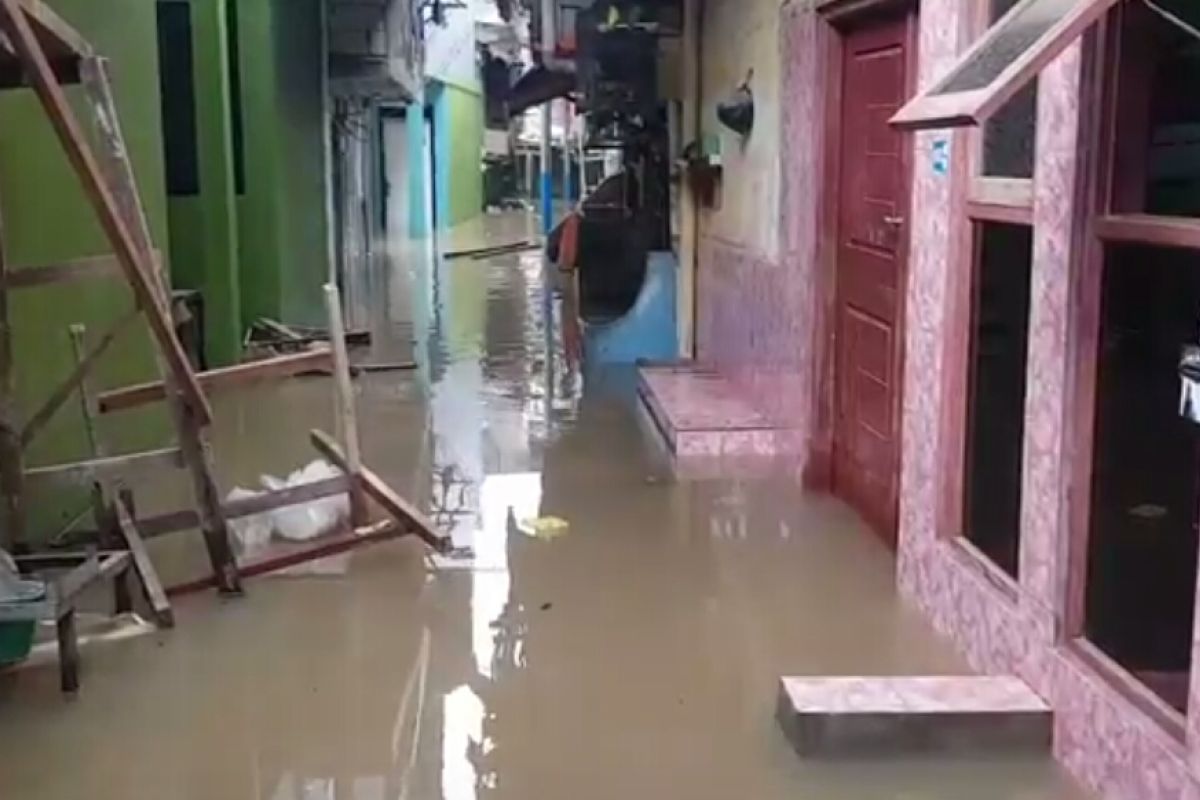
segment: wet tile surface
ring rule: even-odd
[[[780,675],[963,675],[965,666],[894,593],[892,558],[844,506],[803,494],[787,476],[677,482],[639,418],[634,377],[618,373],[584,374],[558,347],[558,302],[546,299],[536,255],[430,264],[420,248],[397,248],[386,269],[363,294],[379,342],[415,352],[422,366],[414,373],[370,375],[357,381],[366,462],[421,505],[475,556],[458,569],[432,569],[418,543],[405,540],[354,553],[340,575],[253,579],[245,599],[225,602],[205,593],[177,603],[178,629],[86,648],[82,694],[72,702],[61,698],[52,665],[0,675],[0,798],[250,798],[265,800],[663,797],[854,800],[901,798],[1068,800],[1081,797],[1046,759],[882,759],[851,765],[800,762],[773,720]],[[226,489],[297,469],[313,457],[306,429],[332,426],[330,386],[317,377],[221,399],[215,445]],[[154,541],[154,555],[169,582],[203,570],[203,550],[196,536]],[[165,480],[138,494],[147,512],[170,506],[181,488]],[[526,221],[477,225],[494,241]],[[569,526],[549,535],[545,517],[558,517]]]

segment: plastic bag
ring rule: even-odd
[[[315,539],[336,529],[349,515],[349,500],[346,493],[286,507],[232,521],[231,528],[243,554],[252,554],[264,550],[273,535],[291,542],[303,542]],[[317,460],[283,479],[268,475],[261,476],[260,481],[266,491],[275,491],[336,477],[342,473],[323,460]],[[264,492],[236,487],[226,498],[231,501],[259,496]]]

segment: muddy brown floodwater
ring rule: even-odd
[[[772,719],[777,679],[783,674],[958,674],[967,668],[893,592],[891,557],[838,502],[806,494],[783,477],[684,482],[673,479],[660,447],[638,416],[629,371],[579,375],[560,352],[561,307],[545,300],[539,256],[516,253],[485,261],[438,261],[419,243],[395,249],[350,290],[356,319],[376,333],[372,361],[418,356],[418,372],[373,374],[358,381],[365,459],[401,491],[420,501],[474,558],[432,565],[414,540],[377,546],[330,565],[326,575],[252,579],[245,598],[228,602],[204,593],[177,602],[178,629],[85,648],[82,694],[71,702],[59,696],[54,666],[33,667],[0,677],[0,796],[7,799],[252,798],[256,800],[410,800],[647,798],[813,800],[1071,800],[1084,797],[1049,760],[1007,759],[802,762],[789,748]],[[328,381],[308,378],[219,400],[215,444],[225,488],[296,469],[311,458],[305,431],[333,424]],[[195,534],[154,541],[154,555],[170,582],[203,571],[203,555]],[[532,226],[523,216],[478,220],[440,246],[515,239]],[[149,510],[170,505],[178,488],[164,483],[139,499]]]

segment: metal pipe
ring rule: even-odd
[[[543,233],[548,236],[553,228],[553,208],[552,155],[551,138],[552,134],[551,115],[553,100],[546,102],[542,108],[541,177],[540,184]],[[541,24],[543,64],[548,70],[555,49],[554,0],[541,0]]]
[[[549,235],[553,227],[553,204],[552,157],[551,138],[552,134],[551,123],[551,101],[542,106],[542,141],[540,153],[540,204],[543,234]]]
[[[563,190],[563,199],[569,209],[572,205],[573,194],[572,175],[572,158],[571,139],[574,117],[571,100],[564,97],[562,101],[563,107],[564,130],[563,151],[563,178],[562,182]]]

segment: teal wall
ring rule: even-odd
[[[407,133],[408,163],[410,236],[415,239],[429,235],[431,223],[426,186],[426,176],[429,156],[427,139],[427,132],[423,101],[409,103],[406,116]]]
[[[482,95],[474,90],[447,83],[434,83],[430,95],[434,110],[437,221],[440,228],[450,227],[461,223],[481,213],[483,196],[483,183],[481,163],[484,133],[484,105]]]
[[[111,252],[33,92],[20,90],[0,93],[0,211],[3,215],[5,246],[9,262],[16,268]],[[50,5],[110,59],[117,108],[156,247],[165,250],[167,222],[160,121],[155,0],[50,0]],[[74,365],[66,330],[70,323],[83,323],[95,337],[130,305],[130,293],[123,282],[116,280],[28,289],[14,295],[13,309],[19,407],[30,415]],[[153,351],[143,325],[119,341],[99,363],[96,383],[107,388],[153,377]],[[64,408],[27,454],[32,465],[87,456],[78,406],[73,403]],[[130,449],[163,442],[165,418],[157,408],[106,421],[107,432]],[[40,503],[34,496],[31,532],[35,536],[53,529],[57,520],[74,513],[78,499],[60,498],[54,503]],[[67,94],[88,131],[92,126],[83,115],[82,90],[72,87]]]

